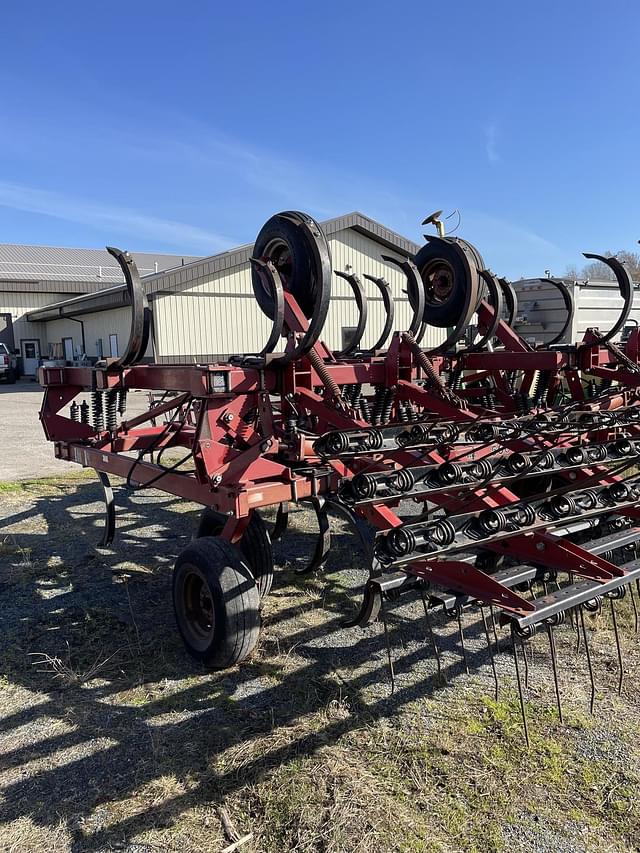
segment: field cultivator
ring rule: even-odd
[[[620,688],[624,670],[614,602],[629,593],[636,616],[640,574],[640,477],[635,473],[640,457],[640,339],[637,327],[616,344],[631,307],[632,281],[616,258],[600,258],[614,271],[625,307],[612,330],[590,329],[581,342],[535,348],[512,330],[518,302],[512,284],[488,271],[479,252],[465,240],[446,236],[436,216],[437,231],[412,259],[382,256],[404,272],[412,319],[407,329],[394,330],[394,304],[386,280],[364,275],[385,306],[386,320],[372,349],[360,347],[367,321],[367,288],[359,275],[339,272],[351,287],[360,318],[347,348],[333,353],[320,337],[330,304],[332,267],[327,239],[315,221],[302,213],[286,212],[272,217],[258,234],[251,262],[255,300],[274,326],[261,352],[232,356],[224,363],[189,365],[143,364],[149,336],[149,311],[133,259],[126,253],[110,249],[122,267],[131,298],[132,330],[124,356],[85,367],[42,367],[42,425],[59,458],[96,469],[105,488],[106,522],[103,545],[113,540],[116,514],[108,474],[120,476],[131,489],[156,488],[203,505],[198,534],[176,561],[172,591],[178,628],[190,653],[213,669],[238,664],[258,643],[261,598],[269,592],[273,574],[272,540],[285,534],[289,503],[309,504],[317,514],[320,535],[307,571],[318,570],[326,560],[331,542],[329,512],[348,522],[360,550],[366,579],[363,601],[350,623],[364,625],[385,616],[386,603],[406,594],[419,596],[439,664],[430,615],[438,608],[457,620],[464,651],[461,612],[477,607],[483,622],[492,663],[499,628],[509,630],[520,687],[519,648],[541,628],[548,634],[554,676],[557,672],[553,628],[569,618],[583,639],[593,688],[594,681],[584,615],[610,601],[617,646]],[[136,388],[162,395],[144,414],[126,418],[127,392]],[[420,347],[427,327],[443,328],[443,342],[431,350]],[[259,511],[277,506],[275,526],[269,533]],[[573,304],[564,286],[557,280],[569,319]],[[163,454],[179,451],[179,461],[163,465]],[[91,406],[75,399],[83,392],[91,393]]]

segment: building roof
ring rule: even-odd
[[[150,295],[156,292],[179,291],[191,286],[198,279],[248,263],[253,247],[253,242],[212,256],[192,260],[183,264],[146,275],[143,280],[146,293]],[[41,321],[129,305],[127,287],[123,284],[56,303],[29,313],[28,320]],[[327,237],[345,229],[352,229],[367,236],[398,254],[408,257],[415,255],[420,246],[361,213],[354,212],[319,223]]]
[[[86,290],[100,290],[110,283],[122,282],[122,276],[119,266],[113,257],[104,249],[67,248],[31,245],[0,244],[0,282],[16,282],[81,283],[89,286]],[[185,256],[156,253],[131,252],[142,276],[196,261],[197,256]]]

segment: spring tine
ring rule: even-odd
[[[495,645],[496,653],[499,649],[499,643],[496,628],[496,620],[494,608],[492,604],[489,607],[491,619],[491,623]]]
[[[457,614],[456,612],[461,645],[463,656],[465,670],[466,674],[470,673],[466,651],[465,641],[464,636],[461,617],[461,608],[456,608]]]
[[[563,719],[560,688],[559,685],[557,669],[557,664],[555,640],[553,634],[552,627],[547,624],[547,628],[550,650],[555,690],[560,723],[563,723]]]
[[[634,614],[634,633],[637,634],[638,632],[638,611],[637,604],[633,587],[632,583],[629,588]]]
[[[434,652],[436,658],[438,674],[439,678],[443,679],[445,684],[447,683],[446,675],[443,673],[442,669],[440,651],[434,634],[429,612],[429,610],[424,589],[420,589],[421,595],[427,628],[427,629]]]
[[[385,639],[387,652],[388,664],[391,682],[391,695],[393,695],[395,688],[395,674],[393,662],[390,642],[388,628],[386,608],[382,591],[380,591],[380,611],[384,628]]]
[[[488,624],[484,607],[480,606],[481,613],[488,650],[492,669],[495,688],[495,700],[498,701],[499,695],[499,684],[492,645],[490,638]]]
[[[591,687],[590,712],[592,715],[594,711],[595,693],[596,688],[593,673],[592,664],[584,618],[583,608],[579,606],[579,615],[584,642],[587,662],[589,671]]]
[[[614,598],[610,599],[612,620],[614,631],[618,661],[618,669],[619,673],[618,684],[618,695],[621,695],[624,675],[622,650],[620,642],[617,620],[614,603]]]
[[[526,689],[530,688],[529,687],[529,666],[527,658],[526,649],[523,639],[520,640],[524,664],[524,684]]]
[[[548,583],[546,579],[543,579],[542,583],[544,592],[544,595],[547,596],[548,594]]]
[[[526,744],[529,749],[530,743],[526,716],[526,712],[519,665],[514,628],[512,625],[511,633],[512,645],[512,649],[514,661],[521,711]]]
[[[532,600],[536,600],[535,590],[534,588],[534,584],[533,580],[528,582],[528,587],[532,597]]]

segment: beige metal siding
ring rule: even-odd
[[[126,307],[79,316],[78,320],[83,322],[85,334],[86,355],[91,358],[96,358],[98,354],[97,341],[102,338],[103,352],[104,357],[110,357],[109,336],[115,333],[118,337],[118,353],[122,355],[129,339],[131,320],[131,311],[130,307]],[[61,342],[63,337],[73,338],[74,348],[82,346],[82,329],[79,322],[68,319],[52,320],[45,324],[48,329],[48,342]],[[151,344],[147,354],[151,356]]]
[[[16,348],[20,346],[20,339],[39,339],[42,353],[46,353],[47,335],[47,324],[30,322],[26,318],[27,313],[42,307],[67,296],[71,296],[75,294],[63,294],[48,292],[23,291],[3,291],[0,282],[0,313],[11,313]]]
[[[153,298],[153,307],[157,358],[167,360],[204,360],[238,353],[257,352],[269,336],[270,323],[260,310],[253,296],[249,265],[244,264],[231,270],[224,270],[196,279],[191,287],[178,293]],[[355,273],[361,277],[366,273],[377,276],[384,276],[391,286],[396,309],[395,329],[406,329],[410,323],[411,312],[405,293],[406,281],[401,271],[381,260],[381,254],[393,254],[373,240],[348,228],[329,238],[333,268]],[[322,337],[332,349],[342,348],[342,330],[356,325],[358,313],[351,290],[346,281],[334,275],[332,283],[332,297],[326,324]],[[368,298],[369,315],[363,343],[367,347],[378,338],[384,322],[383,302],[374,284],[362,279]],[[422,346],[432,346],[445,338],[441,329],[429,329]]]

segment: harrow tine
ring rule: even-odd
[[[384,601],[384,596],[382,590],[380,590],[380,616],[381,614],[384,629],[385,639],[391,684],[391,695],[393,695],[395,691],[395,674],[388,628],[387,615],[386,607]]]
[[[593,716],[594,711],[595,695],[596,690],[591,658],[585,624],[584,617],[583,607],[579,606],[579,616],[584,643],[590,679],[591,688],[590,707],[590,712]]]
[[[495,701],[498,701],[499,695],[499,681],[498,679],[493,650],[490,638],[488,624],[484,607],[481,605],[480,607],[489,656],[493,675],[495,690]]]
[[[526,715],[526,711],[521,677],[517,651],[517,647],[514,628],[512,624],[511,633],[512,647],[516,676],[523,726],[527,748],[530,748],[530,742]]]
[[[529,665],[528,663],[526,649],[523,637],[520,640],[524,664],[524,684],[526,689],[530,688],[529,687]]]
[[[461,608],[456,606],[456,615],[461,646],[465,670],[467,676],[470,672],[468,662],[467,654],[461,616]]]
[[[621,695],[624,677],[623,658],[619,634],[616,612],[615,613],[614,597],[610,597],[610,605],[617,653],[618,663],[618,671],[619,675],[618,680],[618,695]]]
[[[633,584],[630,584],[629,588],[634,615],[634,633],[637,634],[638,632],[638,611]]]
[[[491,625],[494,639],[495,649],[497,653],[499,650],[499,641],[496,629],[496,618],[494,609],[493,604],[489,604],[489,608],[491,620]]]
[[[428,605],[424,589],[421,588],[420,592],[422,601],[427,629],[436,659],[438,673],[438,677],[444,680],[445,684],[447,683],[446,675],[443,673],[442,667],[440,651],[437,643],[430,618]]]
[[[548,623],[547,629],[550,651],[556,698],[560,724],[563,723],[563,717],[561,699],[561,695],[558,677],[557,666],[557,661],[555,641],[553,634],[552,626]]]

